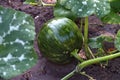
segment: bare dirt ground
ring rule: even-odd
[[[42,56],[39,50],[38,51],[36,40],[35,42],[35,49],[38,54],[39,58],[38,63],[31,69],[27,71],[27,72],[13,78],[10,80],[59,80],[64,76],[70,72],[74,69],[77,63],[74,61],[69,64],[63,65],[62,66],[54,64],[49,62],[43,57]],[[18,10],[26,13],[31,15],[34,19],[36,31],[37,34],[39,30],[44,23],[48,20],[54,17],[53,14],[53,7],[47,7],[37,6],[33,6],[25,4],[21,4],[23,3],[21,2],[25,0],[0,0],[0,5]],[[120,80],[120,58],[116,58],[118,59],[111,60],[106,68],[99,67],[101,66],[99,65],[92,65],[84,69],[85,72],[97,80]],[[101,23],[95,16],[91,16],[90,15],[89,20],[91,24],[90,26],[89,24],[89,37],[92,37],[97,36],[101,34],[109,35],[113,37],[120,28],[120,26],[118,25],[113,25],[105,24],[104,26],[98,25],[94,25],[97,24],[101,24]],[[79,74],[77,74],[70,79],[68,80],[89,80],[86,77]],[[27,77],[24,76],[24,74],[28,74],[26,73],[30,71],[31,76]],[[1,80],[3,80],[2,78]]]

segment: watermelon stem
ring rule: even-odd
[[[73,56],[81,62],[85,61],[78,55],[78,51],[80,50],[76,49],[75,50],[71,52],[72,57]]]

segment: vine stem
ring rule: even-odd
[[[120,52],[117,53],[105,56],[92,59],[85,61],[77,65],[77,66],[76,70],[79,71],[80,71],[84,68],[90,65],[102,62],[102,61],[106,61],[117,57],[120,57]]]
[[[62,80],[67,80],[71,77],[77,72],[81,73],[81,70],[86,67],[93,64],[99,63],[103,61],[105,61],[118,57],[120,57],[120,52],[117,53],[105,56],[92,59],[88,60],[78,64],[75,70],[74,70],[61,79]]]
[[[67,80],[74,75],[76,71],[74,70],[67,75],[60,80]]]
[[[87,54],[86,53],[87,57],[89,56],[87,46],[88,48],[88,43],[87,45],[88,41],[88,17],[86,17],[85,20],[84,33],[84,41],[85,51]]]
[[[30,2],[29,4],[34,6],[38,5],[36,6],[55,6],[57,4],[55,3],[48,3],[48,4],[44,2],[41,0],[37,1],[39,2]]]
[[[95,57],[90,49],[88,45],[88,24],[89,26],[88,22],[89,24],[88,17],[85,17],[85,21],[84,32],[84,42],[85,50],[87,58],[90,58],[91,55],[93,59],[94,57],[95,59]]]
[[[43,0],[40,0],[40,3],[44,6],[55,6],[55,3],[48,4],[43,2]]]

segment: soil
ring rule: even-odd
[[[69,64],[63,65],[59,65],[51,63],[48,61],[43,57],[38,49],[36,39],[35,41],[35,49],[38,54],[39,58],[38,62],[35,66],[24,73],[11,79],[12,80],[59,80],[64,76],[70,72],[74,69],[77,63],[78,62],[74,61]],[[39,30],[44,23],[48,20],[54,17],[53,14],[53,7],[34,6],[32,6],[27,4],[23,4],[21,3],[25,0],[0,0],[0,5],[18,10],[26,13],[31,15],[34,19],[35,25],[35,30],[37,34]],[[110,60],[108,64],[109,65],[105,67],[107,68],[100,67],[100,64],[92,65],[88,67],[83,70],[84,71],[95,79],[98,80],[120,80],[120,58],[115,58],[117,59]],[[114,37],[116,33],[120,28],[120,25],[111,25],[107,24],[101,25],[102,24],[100,20],[95,16],[94,15],[89,17],[90,24],[89,27],[89,37],[92,37],[97,36],[102,34],[112,36],[110,37]],[[76,75],[69,79],[70,80],[89,80],[86,77],[79,74],[76,74]],[[109,43],[108,45],[107,43],[107,47],[110,47]],[[3,80],[2,78],[1,80]]]

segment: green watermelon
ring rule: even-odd
[[[72,58],[71,54],[70,53],[75,49],[81,49],[83,41],[81,32],[80,31],[77,25],[71,20],[67,18],[63,17],[58,17],[60,18],[54,18],[43,25],[39,32],[37,37],[38,45],[39,48],[44,57],[46,57],[49,61],[60,64],[64,64],[70,62]]]

